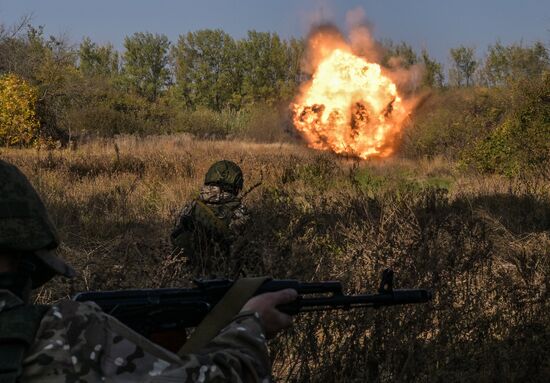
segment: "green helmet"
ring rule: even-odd
[[[232,192],[236,194],[243,188],[243,174],[241,169],[238,165],[231,161],[224,160],[214,163],[206,173],[204,185],[213,185],[220,186],[224,190]]]
[[[31,255],[35,268],[31,275],[32,287],[36,288],[49,280],[57,274],[71,277],[75,276],[75,271],[52,252],[59,244],[58,236],[55,228],[49,217],[45,207],[38,194],[23,173],[16,167],[0,159],[0,253],[19,255]]]

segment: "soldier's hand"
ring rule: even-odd
[[[292,289],[286,289],[280,291],[262,294],[252,298],[243,306],[242,311],[253,311],[257,312],[264,327],[268,338],[275,336],[281,330],[291,325],[292,321],[291,316],[283,313],[276,309],[276,306],[294,301],[298,295],[296,291]]]

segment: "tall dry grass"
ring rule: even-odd
[[[171,253],[168,236],[181,205],[195,194],[210,163],[225,157],[242,165],[248,186],[263,177],[263,185],[248,195],[246,202],[252,217],[241,253],[248,261],[247,273],[305,280],[341,279],[349,293],[376,289],[382,268],[391,267],[396,271],[398,286],[431,288],[436,296],[431,304],[375,310],[301,315],[289,332],[271,343],[275,372],[280,381],[469,382],[549,381],[550,375],[550,346],[548,290],[550,263],[550,192],[547,178],[510,179],[461,173],[452,163],[438,158],[413,162],[399,159],[360,162],[285,144],[258,144],[236,141],[197,141],[184,136],[96,140],[73,150],[46,151],[1,149],[0,156],[20,166],[43,195],[64,240],[59,252],[82,272],[74,281],[57,281],[38,292],[41,300],[57,300],[81,290],[188,285],[190,277],[184,260]]]

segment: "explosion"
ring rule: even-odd
[[[294,126],[300,131],[310,147],[322,150],[330,150],[336,153],[348,154],[365,159],[373,156],[386,157],[393,153],[396,139],[409,112],[398,93],[396,85],[383,71],[379,65],[353,53],[348,44],[330,34],[320,33],[310,39],[310,63],[313,67],[311,80],[303,86],[300,94],[291,105]]]

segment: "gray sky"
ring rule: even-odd
[[[85,35],[99,43],[112,42],[118,49],[122,48],[124,37],[135,32],[146,31],[166,34],[173,43],[179,34],[205,28],[220,28],[237,38],[245,36],[247,31],[251,29],[276,32],[285,37],[306,35],[312,22],[321,19],[333,22],[345,30],[346,13],[361,7],[372,25],[376,38],[407,42],[419,51],[423,46],[440,61],[447,63],[449,48],[462,44],[476,47],[479,54],[498,39],[503,43],[540,41],[550,44],[550,0],[464,0],[460,1],[430,0],[339,0],[195,0],[0,0],[0,22],[10,26],[26,14],[33,14],[32,25],[44,25],[46,34],[57,35],[64,34],[77,44]]]

